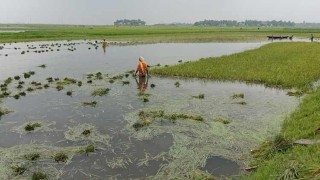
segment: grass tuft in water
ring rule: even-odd
[[[298,91],[292,92],[294,91],[291,91],[287,92],[287,95],[290,96],[295,96],[299,97],[303,95],[303,92],[302,91]]]
[[[11,83],[12,82],[12,78],[10,77],[8,78],[5,80],[4,79],[4,84],[8,84],[7,85]]]
[[[93,96],[103,96],[109,93],[110,89],[108,88],[100,88],[95,90],[90,94]]]
[[[55,80],[51,77],[49,77],[45,79],[50,83],[54,81]]]
[[[40,153],[32,153],[24,155],[24,158],[27,160],[31,161],[35,161],[39,159],[40,157]]]
[[[36,67],[45,68],[47,67],[45,66],[47,65],[43,64]]]
[[[79,80],[77,85],[80,87],[82,86],[82,82],[80,81]]]
[[[17,84],[19,85],[15,87],[18,89],[22,89],[24,87],[20,84]]]
[[[25,165],[21,164],[20,165],[16,164],[14,165],[12,165],[11,168],[13,171],[15,175],[15,176],[22,175],[27,169]]]
[[[150,86],[151,88],[155,88],[157,86],[155,84],[151,84]]]
[[[63,85],[57,85],[56,88],[59,92],[60,91],[65,88],[64,87]]]
[[[25,127],[24,129],[26,129],[24,130],[29,132],[35,130],[35,128],[40,127],[41,127],[41,124],[39,123],[28,123]]]
[[[91,130],[87,129],[85,129],[81,134],[85,136],[89,136],[91,134]]]
[[[93,144],[91,144],[85,147],[85,153],[87,153],[87,154],[91,152],[94,152],[95,150],[95,148]]]
[[[235,102],[235,104],[246,105],[248,104],[244,101],[238,101],[240,102]]]
[[[19,99],[21,97],[19,96],[21,95],[17,94],[13,96],[15,100],[16,99]]]
[[[14,76],[15,81],[16,80],[20,80],[20,76]]]
[[[72,96],[73,91],[72,93],[72,91],[68,91],[67,90],[66,95],[71,96]]]
[[[234,94],[230,97],[233,99],[243,98],[242,99],[244,98],[244,93],[240,93],[238,94]]]
[[[0,106],[0,117],[7,114],[11,113],[13,111],[11,111],[6,108],[1,108]]]
[[[125,85],[129,85],[131,83],[128,81],[122,81],[122,84]]]
[[[176,83],[174,84],[176,87],[180,87],[181,83],[180,85],[180,82],[176,81],[178,82],[174,82]]]
[[[43,180],[48,179],[48,178],[47,174],[46,174],[42,172],[38,171],[39,172],[34,172],[32,176],[32,180]]]
[[[90,102],[82,102],[81,104],[84,106],[90,106],[94,107],[98,104],[97,103],[96,101],[92,101]]]
[[[219,122],[225,124],[230,124],[230,120],[220,117],[213,120],[216,122]]]
[[[204,94],[200,94],[197,96],[192,96],[193,98],[204,99],[205,95]]]
[[[60,152],[54,155],[54,160],[57,162],[66,162],[68,159],[68,155],[67,154],[63,152]]]

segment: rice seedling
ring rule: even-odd
[[[243,98],[242,99],[244,98],[244,93],[240,93],[238,94],[234,94],[230,97],[233,99]]]
[[[21,95],[17,94],[13,96],[15,100],[16,99],[19,99],[21,97],[19,96]]]
[[[25,128],[25,131],[29,131],[27,132],[33,131],[36,129],[34,128],[41,127],[41,124],[39,123],[29,123],[25,126],[24,130]]]
[[[95,148],[93,144],[91,144],[85,147],[85,153],[87,153],[87,154],[91,152],[94,152],[95,150]]]
[[[5,108],[1,108],[0,106],[0,117],[7,114],[11,113],[12,111],[9,110]]]
[[[25,90],[29,92],[31,92],[35,90],[31,87],[29,87]]]
[[[128,81],[122,81],[122,84],[125,85],[129,85],[131,83]]]
[[[37,66],[41,68],[45,68],[48,67],[44,64]]]
[[[177,88],[180,87],[181,83],[180,85],[180,82],[176,81],[178,82],[174,82],[176,83],[174,84]]]
[[[230,124],[230,120],[220,117],[213,120],[216,122],[219,122],[225,124]]]
[[[24,92],[20,92],[19,95],[22,96],[26,96],[26,93]]]
[[[98,104],[97,103],[96,101],[92,101],[90,102],[82,102],[81,104],[84,106],[90,106],[94,107]]]
[[[80,81],[79,80],[77,85],[80,87],[82,86],[82,82]]]
[[[14,76],[15,81],[16,80],[20,80],[20,76]]]
[[[22,89],[24,87],[20,84],[17,84],[19,85],[15,87],[18,89]]]
[[[39,172],[34,172],[32,176],[32,180],[43,180],[48,179],[48,178],[47,174],[46,174],[42,172],[38,171]]]
[[[72,96],[72,91],[68,91],[67,90],[66,95],[71,96]]]
[[[205,94],[204,96],[204,94],[200,94],[197,96],[191,96],[194,98],[200,99],[204,99]]]
[[[44,84],[43,88],[44,87],[46,89],[50,87],[50,85],[48,84]]]
[[[68,155],[67,154],[63,152],[60,152],[54,155],[54,160],[57,162],[66,162],[68,159]]]
[[[109,93],[110,89],[108,88],[100,88],[95,90],[90,94],[93,96],[103,96]]]
[[[25,79],[30,78],[31,74],[27,73],[24,73],[24,77]]]
[[[45,79],[50,83],[53,82],[53,78],[51,77],[49,77]]]
[[[12,78],[11,77],[7,78],[5,81],[4,79],[4,83],[8,85],[9,84],[12,82]]]
[[[57,85],[56,88],[59,92],[60,91],[64,89],[64,86],[62,85]]]
[[[25,159],[31,161],[35,161],[39,159],[40,157],[40,153],[31,153],[29,154],[25,154],[24,157]]]
[[[92,84],[94,82],[92,80],[88,80],[87,82],[88,84]]]
[[[25,84],[25,82],[23,81],[19,81],[18,84],[21,85]]]
[[[91,134],[91,130],[87,129],[85,129],[81,134],[85,136],[89,136]]]
[[[12,165],[11,168],[13,171],[15,175],[15,176],[22,175],[27,169],[25,165],[21,164],[17,165],[19,164],[14,164],[16,165]]]

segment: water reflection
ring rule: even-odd
[[[135,78],[137,86],[137,90],[138,89],[140,93],[144,93],[148,86],[148,78],[145,76],[138,76],[138,81],[136,76]]]

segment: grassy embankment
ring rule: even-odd
[[[171,76],[194,77],[221,80],[236,80],[262,83],[268,86],[274,86],[284,88],[294,88],[307,93],[300,105],[298,109],[285,119],[281,132],[274,138],[263,143],[257,150],[253,151],[253,156],[257,159],[251,166],[258,166],[257,170],[248,176],[243,177],[246,179],[279,179],[277,178],[290,179],[298,178],[315,179],[320,178],[320,145],[310,145],[308,146],[294,145],[293,142],[299,139],[320,139],[320,89],[314,90],[311,89],[311,84],[320,78],[320,43],[272,43],[257,49],[222,57],[202,59],[196,62],[189,62],[170,67],[153,69],[152,74]]]
[[[121,40],[152,42],[228,42],[233,42],[256,41],[265,40],[267,35],[292,35],[300,37],[308,38],[312,32],[315,37],[320,37],[319,29],[286,28],[264,28],[246,27],[242,28],[238,27],[166,27],[154,26],[132,27],[99,26],[67,25],[13,25],[0,24],[0,38],[0,43],[9,42],[37,41],[56,40],[73,40],[94,39]],[[22,31],[18,33],[12,32],[1,32],[2,31],[9,31],[12,30]]]

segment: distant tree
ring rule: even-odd
[[[274,21],[276,20],[268,21],[249,20],[245,20],[244,22],[238,22],[234,20],[206,20],[202,21],[199,21],[194,23],[194,26],[214,26],[223,27],[228,26],[226,27],[239,26],[247,26],[251,27],[268,26],[287,27],[291,27],[295,26],[295,23],[293,22],[287,21],[289,22],[283,21]]]
[[[146,25],[146,22],[139,19],[135,20],[123,19],[122,20],[118,20],[114,22],[114,25],[117,26],[142,26]]]

